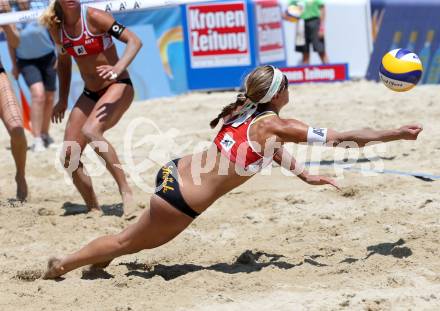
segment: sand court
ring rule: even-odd
[[[381,84],[359,81],[345,83],[290,86],[290,102],[280,116],[295,118],[315,126],[346,130],[365,127],[389,128],[411,123],[423,123],[424,129],[416,142],[403,141],[390,143],[384,148],[374,147],[374,155],[365,151],[335,151],[329,148],[315,152],[303,146],[290,146],[299,159],[312,162],[323,161],[318,173],[336,177],[342,188],[340,192],[328,186],[311,186],[294,177],[289,177],[275,166],[269,174],[261,174],[218,200],[185,231],[171,242],[159,248],[116,259],[104,272],[72,271],[58,281],[39,280],[49,255],[72,252],[98,236],[119,232],[131,222],[122,216],[120,196],[112,177],[91,154],[85,162],[105,215],[85,214],[80,195],[65,179],[53,148],[38,154],[28,153],[27,173],[30,195],[28,202],[21,204],[9,199],[15,195],[14,166],[5,129],[1,127],[0,150],[0,306],[1,310],[285,310],[387,310],[406,308],[434,310],[440,308],[440,223],[439,219],[440,203],[439,181],[391,174],[368,175],[332,166],[333,160],[354,159],[349,165],[355,168],[383,169],[440,175],[440,158],[438,86],[419,86],[410,92],[401,94],[391,92]],[[146,192],[153,184],[158,167],[174,156],[180,156],[202,147],[214,137],[216,130],[209,130],[209,121],[217,115],[222,107],[235,99],[235,92],[199,93],[134,103],[116,127],[106,133],[129,172],[129,179],[139,203],[136,215],[146,208],[151,194]],[[57,144],[63,139],[64,124],[52,126]]]

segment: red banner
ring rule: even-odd
[[[284,61],[286,56],[285,56],[281,9],[276,0],[259,0],[255,2],[255,6],[257,30],[260,63],[267,63],[280,61]]]
[[[186,10],[188,25],[188,30],[190,41],[190,52],[191,66],[194,68],[201,68],[248,65],[250,64],[249,32],[246,8],[245,2],[240,1],[228,2],[193,5],[187,5]]]
[[[349,78],[348,73],[348,64],[331,64],[327,65],[307,66],[301,67],[297,67],[279,68],[287,77],[290,83],[318,82],[344,81]]]

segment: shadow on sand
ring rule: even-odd
[[[190,264],[165,265],[159,264],[152,267],[135,262],[133,263],[122,263],[119,265],[125,265],[129,271],[126,275],[129,276],[136,276],[148,279],[152,278],[156,276],[160,276],[167,281],[171,280],[190,273],[204,270],[220,272],[230,274],[258,272],[266,267],[272,266],[281,269],[290,269],[302,265],[303,262],[296,264],[289,263],[280,259],[285,256],[260,252],[255,252],[247,250],[241,254],[234,263],[230,264],[226,263],[220,263],[209,266],[205,266]]]
[[[412,255],[412,251],[409,247],[403,246],[406,242],[402,239],[397,240],[399,241],[394,242],[378,243],[380,244],[371,245],[366,248],[368,253],[365,258],[360,259],[349,257],[341,261],[340,263],[346,263],[351,264],[360,260],[367,260],[371,256],[376,254],[384,256],[392,256],[400,259],[408,257]]]
[[[274,267],[285,270],[291,269],[305,264],[309,264],[318,267],[323,267],[334,266],[316,261],[317,258],[325,256],[319,255],[309,255],[302,261],[298,263],[292,263],[282,260],[284,255],[272,254],[261,251],[257,251],[245,250],[232,264],[226,263],[219,263],[208,266],[204,266],[191,264],[181,264],[169,265],[157,264],[153,266],[137,262],[125,262],[118,264],[125,266],[129,270],[125,276],[135,276],[150,279],[156,276],[160,276],[167,281],[183,276],[189,273],[200,271],[214,271],[228,274],[247,273],[257,272],[267,267]],[[368,254],[363,258],[360,259],[348,257],[338,263],[345,263],[352,264],[358,261],[365,261],[371,256],[377,254],[385,256],[391,256],[401,259],[412,255],[412,250],[404,245],[405,241],[400,239],[393,243],[381,243],[367,247]],[[114,276],[102,270],[98,269],[97,270],[83,271],[82,279],[110,279]]]
[[[61,216],[69,216],[81,214],[85,214],[89,213],[89,211],[86,206],[87,205],[82,204],[78,204],[69,202],[65,202],[62,207],[65,211],[63,215]],[[104,205],[101,206],[103,216],[113,216],[122,217],[124,213],[123,207],[123,203],[117,203],[116,204],[112,204]]]

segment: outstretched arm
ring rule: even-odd
[[[126,44],[125,50],[122,56],[114,66],[102,66],[98,67],[98,74],[105,79],[112,79],[112,72],[118,76],[126,70],[137,54],[142,46],[142,43],[138,36],[122,25],[116,23],[112,15],[101,10],[91,8],[89,9],[90,23],[102,32],[107,32],[122,42]]]
[[[313,128],[300,121],[292,119],[274,119],[271,125],[271,131],[278,137],[281,142],[308,143],[320,142],[332,146],[336,146],[344,142],[344,147],[351,147],[347,142],[352,142],[356,143],[356,147],[363,147],[371,142],[388,142],[398,140],[416,140],[419,134],[424,128],[419,124],[406,125],[396,129],[384,130],[375,130],[368,128],[356,130],[341,132],[331,129]]]
[[[345,142],[355,142],[359,147],[363,147],[367,144],[373,142],[387,142],[399,140],[416,140],[419,134],[423,129],[422,125],[416,124],[411,125],[406,125],[396,129],[386,130],[376,130],[369,128],[358,130],[349,131],[343,132],[339,132],[332,130],[328,130],[327,140],[330,144],[335,145]]]
[[[303,165],[297,162],[295,158],[287,151],[282,147],[277,150],[273,159],[277,163],[282,167],[290,171],[303,181],[311,185],[327,185],[325,184],[331,185],[338,189],[339,187],[334,179],[325,176],[315,175],[310,175]]]

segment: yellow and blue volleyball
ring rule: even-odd
[[[293,5],[289,5],[285,13],[286,13],[285,16],[286,19],[291,22],[296,23],[298,22],[303,11],[300,6]]]
[[[401,92],[407,91],[413,88],[420,80],[422,76],[423,68],[422,63],[416,54],[406,49],[395,49],[384,55],[380,68],[379,75],[381,80],[385,85],[385,86],[394,91]]]

